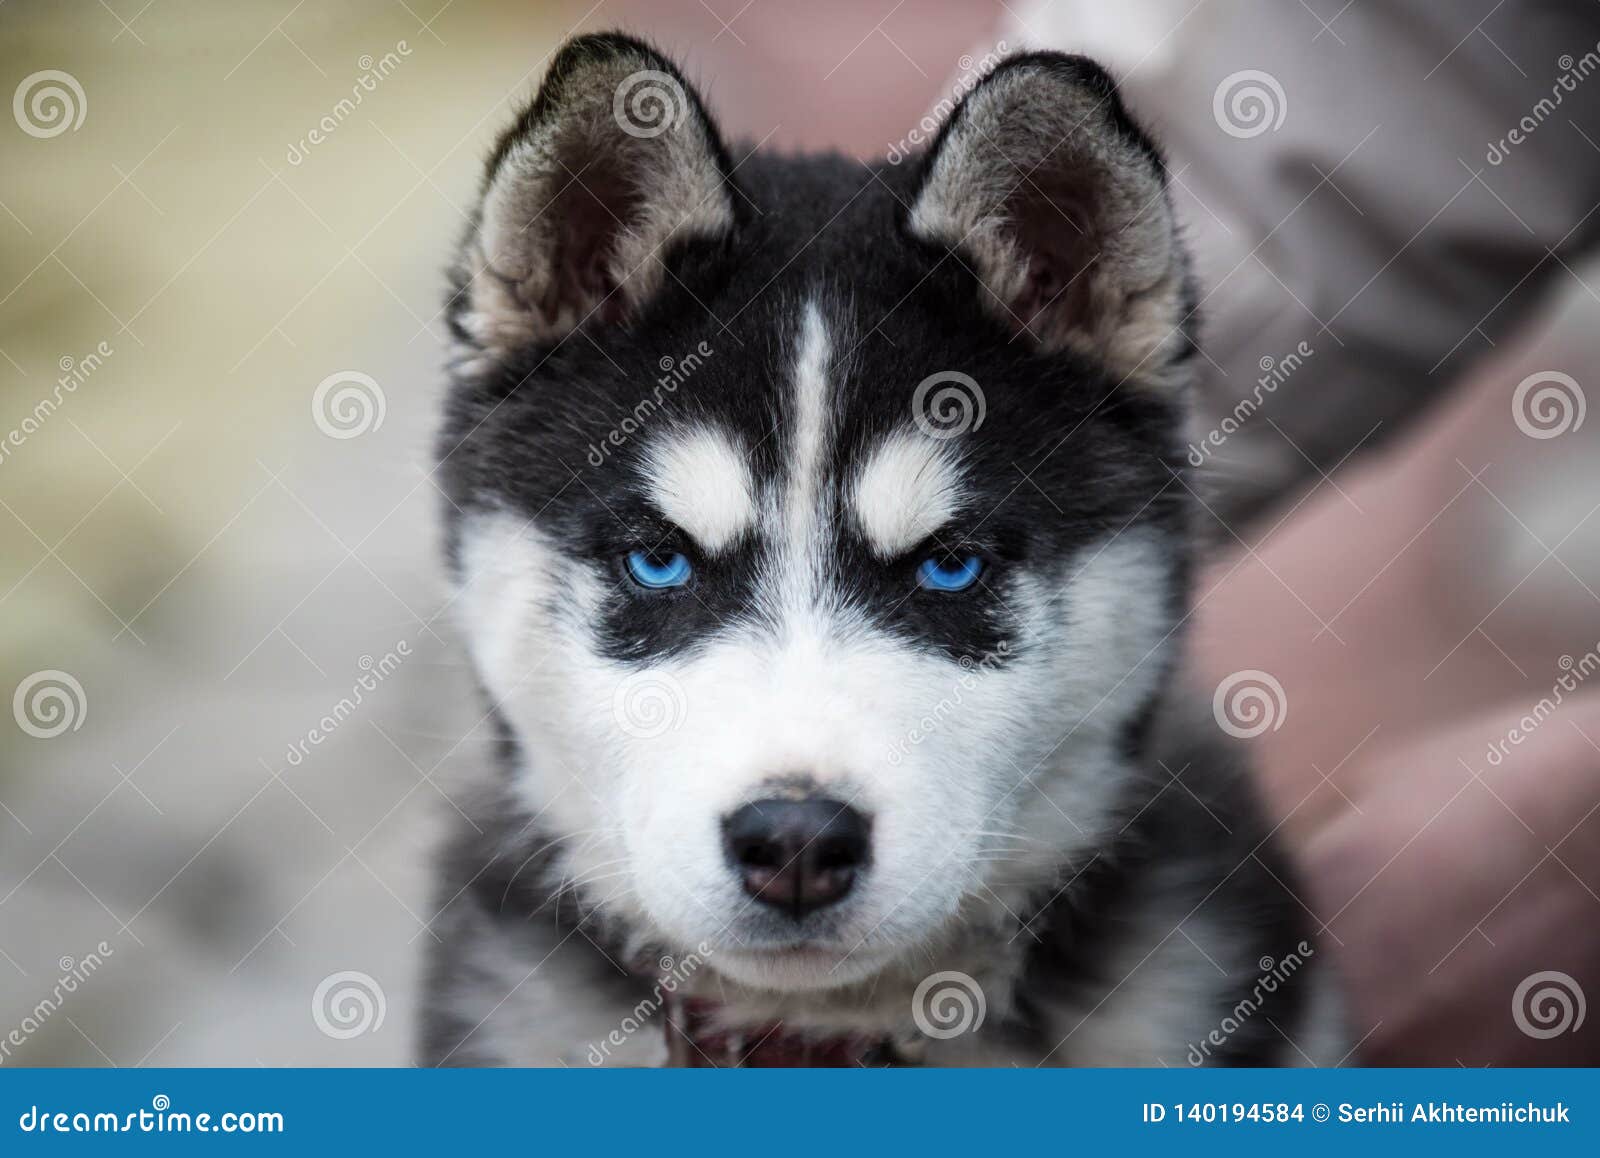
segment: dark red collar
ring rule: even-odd
[[[884,1067],[903,1063],[888,1038],[859,1035],[822,1035],[785,1030],[782,1020],[733,1030],[719,1023],[720,1003],[702,998],[673,998],[666,1005],[664,1021],[670,1066],[692,1068]]]

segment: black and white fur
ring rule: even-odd
[[[1199,1051],[1207,1063],[1337,1063],[1346,1048],[1321,957],[1238,1016],[1266,964],[1313,942],[1310,921],[1208,713],[1185,723],[1170,691],[1190,558],[1181,428],[1194,296],[1157,149],[1127,115],[1107,74],[1083,58],[1039,53],[1008,59],[968,95],[919,164],[730,153],[692,85],[651,47],[619,34],[576,38],[555,57],[538,96],[496,147],[451,286],[452,384],[440,446],[454,606],[501,743],[480,803],[445,854],[419,1057],[425,1065],[584,1063],[642,1064],[662,1058],[655,972],[704,957],[682,989],[718,1000],[728,1024],[883,1035],[926,1064],[1183,1064],[1230,1017],[1224,1042]],[[721,820],[740,805],[776,791],[820,792],[871,816],[872,862],[843,902],[797,920],[747,897],[723,857]],[[987,1004],[982,1027],[946,1039],[918,1033],[911,1003],[920,982],[941,970],[967,974]],[[918,383],[949,370],[967,375],[983,393],[983,421],[955,437],[934,437],[912,411]],[[620,562],[632,548],[685,552],[696,570],[688,589],[659,593],[634,586]],[[979,552],[990,562],[978,586],[954,595],[919,589],[914,567],[931,552]],[[666,129],[625,132],[626,95],[642,75],[661,88]],[[624,728],[631,696],[656,696],[666,719]],[[665,361],[709,349],[670,392],[657,389]]]

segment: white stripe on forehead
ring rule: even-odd
[[[713,554],[730,544],[755,523],[757,511],[753,484],[744,453],[726,433],[714,427],[702,426],[666,432],[647,448],[645,478],[651,500],[660,512]]]
[[[854,516],[878,558],[893,559],[938,531],[958,511],[964,496],[962,473],[948,443],[909,429],[898,431],[873,451],[857,475],[851,493]]]
[[[829,386],[830,337],[817,302],[811,300],[804,308],[794,371],[789,473],[782,515],[789,544],[797,558],[812,549],[823,513],[819,508],[825,489],[822,476],[825,460]]]

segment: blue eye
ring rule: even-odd
[[[635,550],[626,555],[626,567],[631,578],[642,587],[653,589],[666,589],[680,587],[687,583],[693,570],[688,559],[683,553],[674,553],[661,560],[642,550]]]
[[[983,570],[983,560],[974,554],[963,559],[942,559],[938,557],[928,557],[918,567],[917,578],[920,585],[930,590],[944,592],[957,592],[971,587],[978,579]]]

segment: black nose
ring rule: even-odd
[[[837,902],[850,891],[858,870],[870,860],[870,822],[853,808],[837,800],[818,798],[794,800],[773,798],[754,801],[729,814],[723,825],[726,854],[735,872],[740,875],[746,892],[762,903],[787,910],[797,920],[815,910]]]

